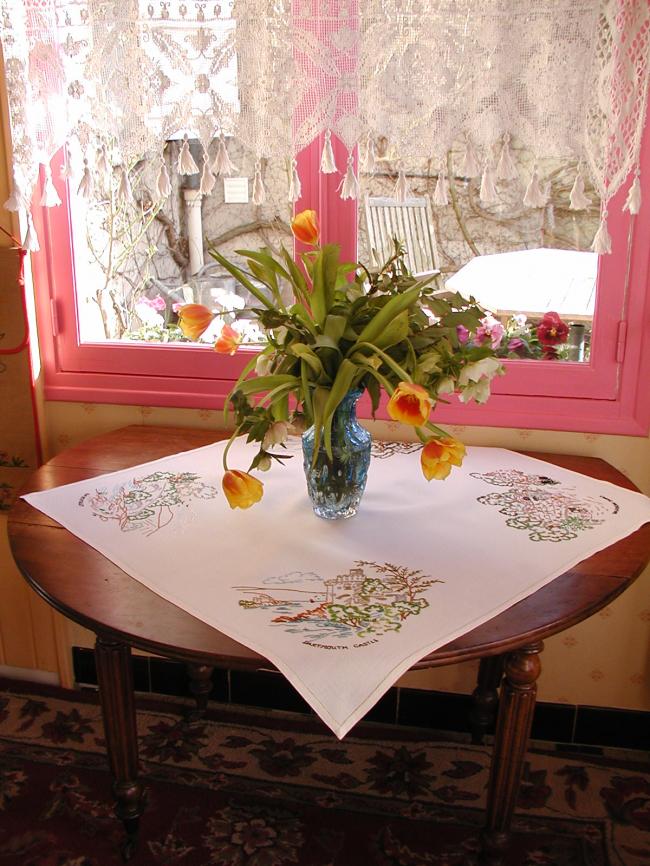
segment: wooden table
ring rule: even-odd
[[[57,610],[96,633],[97,670],[109,762],[114,779],[117,814],[128,832],[124,852],[127,857],[135,850],[139,818],[143,810],[143,787],[138,778],[139,763],[130,655],[131,647],[186,661],[194,678],[194,692],[207,699],[212,665],[237,669],[269,668],[269,661],[158,596],[45,515],[19,499],[9,516],[10,543],[16,562],[31,586]],[[483,862],[495,866],[503,862],[533,715],[543,639],[579,622],[607,605],[630,585],[650,559],[650,523],[631,535],[589,558],[495,618],[421,659],[412,667],[417,670],[480,658],[479,681],[474,695],[473,732],[477,741],[489,722],[501,688],[483,841]],[[222,437],[218,433],[183,429],[131,426],[90,440],[57,456],[33,474],[22,492],[42,490],[128,467],[208,444]],[[531,454],[544,460],[631,489],[636,489],[621,473],[599,459],[565,455]]]

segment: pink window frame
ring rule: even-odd
[[[633,218],[620,209],[626,195],[623,191],[610,203],[610,229],[614,253],[600,259],[597,308],[594,324],[592,361],[582,364],[547,362],[506,361],[507,375],[495,381],[491,400],[485,405],[451,403],[436,407],[437,423],[533,428],[646,435],[650,426],[650,390],[643,386],[650,372],[650,351],[643,341],[650,311],[650,251],[643,239],[650,237],[650,205]],[[54,209],[33,208],[42,248],[32,259],[45,379],[45,399],[196,408],[221,408],[232,384],[246,360],[244,351],[233,357],[222,357],[204,348],[183,345],[165,346],[134,344],[79,344],[67,188],[59,183],[62,206]],[[340,200],[338,175],[323,175],[318,171],[323,138],[298,155],[303,194],[295,209],[314,208],[320,215],[323,240],[341,243],[343,254],[351,260],[356,258],[357,202]],[[645,134],[642,152],[642,177],[650,178],[650,135]],[[340,142],[333,138],[337,165],[344,165],[347,153]],[[361,404],[361,414],[369,415],[369,406]],[[53,165],[53,178],[59,177],[58,167]]]

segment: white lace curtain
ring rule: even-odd
[[[415,159],[434,159],[440,168],[434,203],[446,205],[446,153],[454,143],[464,142],[464,156],[453,170],[465,177],[480,177],[480,196],[485,203],[496,202],[498,182],[524,176],[509,147],[513,138],[540,158],[575,158],[577,171],[570,204],[575,210],[588,206],[583,183],[588,174],[602,201],[602,220],[593,245],[598,252],[608,252],[607,210],[610,199],[630,177],[626,207],[635,214],[640,206],[639,155],[648,91],[650,43],[650,3],[641,0],[220,0],[0,0],[3,51],[13,140],[14,186],[6,208],[28,210],[39,171],[43,181],[42,205],[55,206],[59,199],[51,180],[50,159],[63,146],[69,147],[63,171],[82,194],[90,197],[102,178],[118,172],[120,195],[130,195],[130,167],[143,158],[159,160],[158,195],[169,195],[169,179],[162,155],[167,139],[182,133],[201,142],[202,155],[197,163],[187,143],[181,148],[178,169],[183,173],[201,173],[201,191],[209,195],[216,176],[232,172],[227,143],[233,135],[257,158],[294,160],[290,199],[296,201],[301,190],[294,157],[305,146],[324,133],[321,171],[341,173],[341,197],[354,198],[359,194],[354,155],[358,146],[365,171],[373,171],[375,141],[386,140],[399,168],[395,194],[400,200],[409,195],[404,164]],[[525,205],[543,208],[549,195],[535,164],[525,179]],[[330,139],[335,134],[349,150],[347,165],[336,165]],[[265,196],[258,162],[252,197],[259,204]],[[208,159],[208,145],[215,137],[219,141],[214,159]]]

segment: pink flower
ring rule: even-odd
[[[145,298],[141,298],[139,302],[140,303],[154,310],[158,311],[162,311],[166,309],[166,303],[164,299],[158,294],[154,299]]]
[[[481,345],[489,340],[491,345],[492,350],[496,349],[500,346],[505,330],[504,326],[496,319],[492,316],[488,315],[481,320],[481,324],[476,333],[476,344]]]
[[[456,326],[458,340],[461,345],[467,343],[469,336],[469,330],[465,326],[461,325]]]
[[[509,351],[517,351],[525,347],[525,345],[522,339],[518,338],[513,338],[508,342],[507,347]]]

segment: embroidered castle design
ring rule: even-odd
[[[171,522],[174,516],[174,509],[190,503],[192,499],[211,499],[219,495],[217,488],[206,484],[195,473],[183,472],[157,471],[140,478],[135,478],[111,491],[99,490],[92,494],[85,494],[78,503],[80,507],[89,507],[93,515],[103,521],[115,521],[122,532],[138,531],[143,532],[145,536],[150,536]]]
[[[359,560],[349,571],[327,578],[311,573],[297,573],[276,578],[266,578],[263,587],[240,586],[235,588],[246,596],[238,602],[242,608],[264,608],[275,614],[270,623],[283,627],[287,631],[319,638],[378,637],[390,631],[399,631],[407,618],[420,613],[430,605],[425,593],[432,585],[443,582],[415,570],[389,563],[382,564]]]
[[[470,473],[472,477],[480,479],[491,485],[508,489],[477,497],[477,501],[486,505],[498,506],[500,514],[507,516],[506,525],[512,528],[528,531],[530,540],[558,542],[574,539],[581,532],[602,524],[606,518],[619,512],[619,505],[605,496],[579,498],[571,488],[561,487],[559,482],[547,476],[527,474],[519,470],[495,470],[487,473]]]

